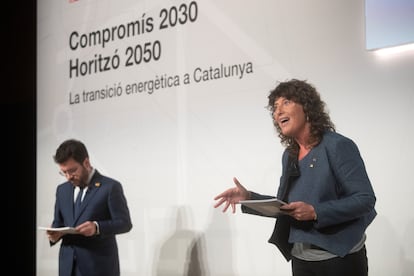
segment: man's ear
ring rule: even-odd
[[[83,166],[88,169],[91,169],[91,165],[88,157],[86,158],[85,158],[83,162]]]

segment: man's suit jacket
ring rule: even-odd
[[[80,235],[67,234],[62,237],[61,245],[59,255],[59,276],[71,276],[73,261],[75,258],[82,275],[91,276],[102,276],[106,275],[111,276],[115,276],[120,274],[118,249],[115,235],[127,232],[131,230],[132,226],[130,215],[123,189],[120,183],[113,179],[106,177],[95,171],[84,197],[79,214],[75,218],[73,210],[74,204],[73,200],[74,188],[73,184],[69,182],[62,183],[57,187],[56,196],[54,219],[52,226],[57,227],[70,226],[74,227],[86,221],[96,221],[99,226],[99,234],[91,237],[87,237]]]

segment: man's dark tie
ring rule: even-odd
[[[76,200],[74,206],[74,216],[77,217],[79,213],[81,205],[82,199],[81,201],[84,187],[80,187],[80,189],[76,198]]]

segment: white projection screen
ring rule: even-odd
[[[414,31],[412,26],[414,26],[414,0],[365,0],[366,28],[366,48],[370,50],[396,46],[414,43]]]
[[[378,198],[376,207],[379,215],[366,233],[371,275],[409,275],[414,258],[410,254],[414,240],[408,233],[414,222],[414,215],[406,208],[414,192],[409,165],[412,154],[402,154],[414,138],[413,124],[414,62],[412,53],[382,59],[365,49],[364,1],[203,1],[66,0],[62,1],[40,0],[37,4],[37,125],[36,190],[37,226],[48,226],[52,223],[56,186],[64,181],[52,157],[62,140],[73,138],[82,140],[88,148],[91,164],[103,174],[115,178],[122,183],[131,213],[133,227],[131,231],[117,236],[122,276],[142,275],[291,275],[290,265],[268,240],[273,229],[274,219],[242,214],[238,207],[235,214],[214,208],[214,196],[233,185],[232,179],[235,175],[247,188],[260,193],[274,195],[279,184],[283,148],[275,132],[270,114],[266,108],[268,93],[277,83],[291,78],[306,79],[317,87],[326,103],[337,130],[353,139],[359,146]],[[36,275],[47,276],[57,275],[59,246],[50,247],[44,231],[36,231]]]

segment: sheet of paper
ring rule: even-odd
[[[57,228],[49,227],[45,227],[39,226],[38,228],[39,230],[52,231],[58,231],[67,234],[78,234],[78,233],[75,228],[71,227],[61,227]]]
[[[286,203],[276,198],[271,198],[273,199],[253,200],[245,200],[238,202],[256,211],[261,213],[266,216],[274,216],[278,214],[283,213],[284,212],[280,210],[280,206],[284,205]]]

